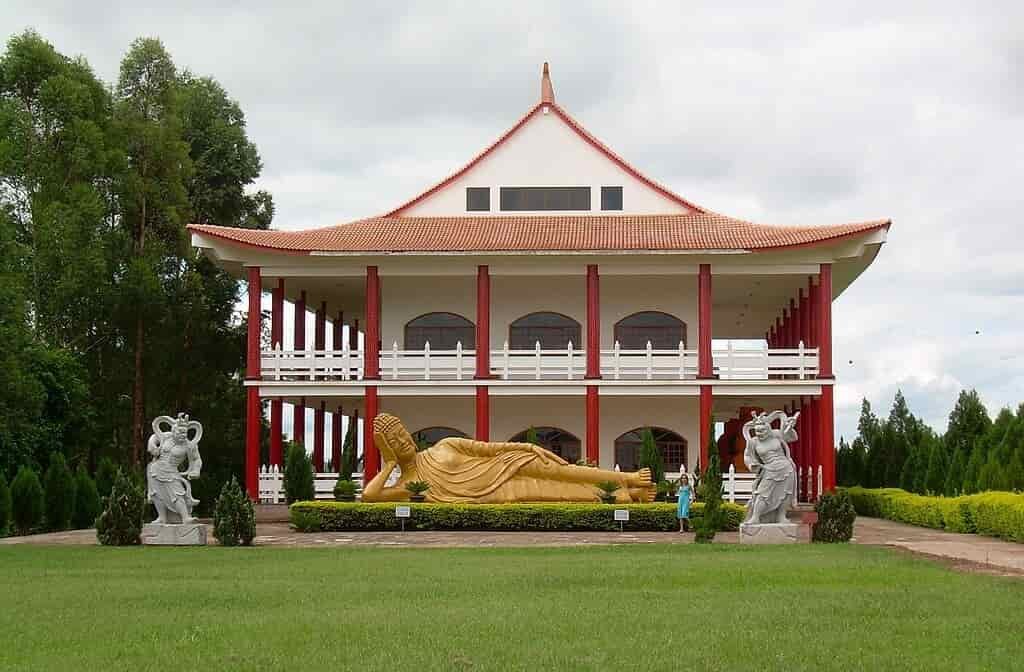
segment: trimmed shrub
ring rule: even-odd
[[[834,492],[826,492],[818,500],[815,506],[818,519],[812,530],[812,540],[816,542],[834,543],[839,542],[848,542],[852,538],[854,522],[857,514],[849,495],[847,492],[841,490]]]
[[[142,520],[145,503],[143,492],[133,478],[118,470],[111,492],[104,504],[104,509],[96,522],[97,538],[101,544],[114,546],[137,545],[141,543]]]
[[[702,518],[697,519],[691,518],[695,532],[695,542],[700,543],[708,543],[712,542],[717,531],[722,528],[721,518],[722,504],[722,480],[719,465],[719,457],[716,449],[710,451],[709,463],[700,482],[700,499],[704,505]]]
[[[339,478],[334,487],[333,492],[336,501],[344,501],[351,502],[355,500],[357,489],[357,482],[343,478]]]
[[[254,506],[242,490],[234,476],[224,486],[216,500],[213,517],[214,534],[222,546],[250,546],[255,535],[255,521]]]
[[[900,522],[954,532],[984,534],[1024,543],[1024,494],[1004,492],[987,492],[957,497],[934,497],[917,495],[898,489],[868,489],[856,487],[846,489],[858,514],[889,519]]]
[[[20,534],[28,534],[42,524],[44,512],[44,498],[43,489],[36,472],[29,467],[21,466],[11,485],[12,517],[15,530]]]
[[[88,474],[84,467],[80,465],[75,474],[75,504],[72,522],[75,529],[84,529],[93,527],[101,509],[100,498],[94,481]]]
[[[613,520],[613,509],[605,505],[593,503],[473,504],[403,503],[411,507],[411,517],[406,522],[406,530],[564,531],[617,531],[620,525]],[[401,530],[400,520],[395,518],[395,503],[355,503],[320,501],[302,501],[290,505],[291,524],[300,532]],[[630,510],[630,519],[624,527],[636,531],[677,531],[678,527],[675,504],[626,504],[615,507]],[[744,515],[744,507],[726,502],[719,513],[721,529],[736,531]],[[691,521],[702,520],[704,505],[699,502],[691,505]]]
[[[293,443],[289,445],[286,455],[283,484],[285,492],[286,502],[290,504],[296,501],[311,500],[315,499],[314,480],[314,474],[312,464],[302,445]]]
[[[95,476],[96,488],[101,500],[109,497],[112,488],[117,475],[118,469],[115,463],[109,457],[104,457],[100,459]]]
[[[45,496],[45,524],[47,529],[53,531],[65,530],[69,528],[74,514],[75,496],[75,481],[63,455],[57,451],[50,454],[49,465],[44,475],[43,484]]]
[[[0,537],[5,536],[8,532],[10,526],[12,502],[11,501],[11,493],[4,475],[0,472]]]

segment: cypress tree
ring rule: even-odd
[[[81,464],[77,469],[75,475],[75,501],[73,521],[74,529],[84,529],[93,527],[101,509],[101,501],[95,483]]]
[[[314,476],[312,463],[303,446],[299,444],[289,443],[286,454],[286,460],[284,478],[284,486],[286,501],[289,505],[296,501],[310,501],[315,499]]]
[[[925,490],[928,494],[937,495],[943,492],[948,472],[948,465],[945,446],[939,441],[930,436],[926,444],[929,452],[929,458],[925,481]]]
[[[145,504],[143,493],[132,478],[119,469],[111,492],[104,504],[104,509],[96,521],[97,538],[102,545],[137,545],[141,543],[141,534]]]
[[[12,517],[15,529],[20,534],[28,534],[42,523],[44,511],[44,500],[43,489],[36,472],[29,467],[23,465],[19,469],[17,474],[11,485]]]
[[[665,477],[665,469],[661,454],[657,447],[651,428],[645,428],[642,432],[640,453],[638,459],[638,464],[639,468],[646,468],[650,469],[652,482],[656,484],[661,483]],[[717,447],[709,452],[717,453]]]
[[[7,535],[10,524],[12,503],[10,490],[5,477],[0,471],[0,537]]]
[[[341,460],[340,480],[350,481],[354,472],[357,470],[357,422],[350,422],[344,441]]]
[[[943,492],[948,497],[953,497],[960,494],[967,465],[967,455],[965,450],[961,448],[957,448],[949,468]]]
[[[75,496],[75,481],[63,455],[54,451],[50,456],[49,465],[45,473],[43,484],[45,495],[45,523],[48,530],[54,531],[65,530],[69,528],[74,514]]]
[[[695,542],[700,543],[710,543],[714,538],[720,524],[722,497],[722,480],[719,462],[719,455],[712,440],[709,450],[710,457],[708,465],[701,479],[699,487],[701,499],[704,505],[701,518],[695,521]]]

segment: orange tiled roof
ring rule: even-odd
[[[889,227],[889,219],[825,226],[781,226],[758,224],[713,213],[699,212],[673,215],[606,215],[375,217],[331,227],[299,231],[258,230],[193,224],[188,227],[193,232],[248,246],[291,253],[332,252],[370,253],[375,252],[498,252],[531,251],[595,252],[606,251],[681,251],[707,250],[756,251],[809,246]]]

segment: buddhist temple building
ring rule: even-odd
[[[400,417],[417,440],[430,443],[453,434],[498,441],[533,439],[572,462],[583,460],[608,468],[635,469],[643,429],[651,429],[669,473],[703,468],[712,449],[742,472],[742,442],[737,433],[752,409],[799,411],[799,442],[790,448],[801,473],[801,499],[835,486],[833,410],[832,304],[872,263],[886,239],[889,219],[812,226],[758,224],[713,212],[647,177],[586,130],[557,102],[546,63],[537,100],[508,130],[456,172],[381,215],[311,230],[254,230],[205,225],[189,226],[193,245],[249,285],[246,488],[256,499],[260,464],[280,464],[285,437],[306,444],[318,471],[339,460],[341,416],[366,419],[385,411]],[[379,471],[380,459],[370,439],[362,437],[365,479]],[[261,294],[272,295],[268,340],[263,338]],[[261,445],[261,422],[269,413],[270,445]],[[284,412],[295,416],[293,436],[283,436]],[[316,311],[313,333],[306,333],[306,311]],[[305,432],[306,413],[313,414],[312,437]],[[325,419],[333,414],[333,433],[325,435]]]

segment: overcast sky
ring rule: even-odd
[[[959,389],[977,387],[991,412],[1024,401],[1024,279],[1021,224],[1024,181],[1024,2],[851,3],[845,10],[836,3],[643,3],[522,2],[482,10],[479,3],[260,3],[105,3],[8,0],[0,5],[0,26],[13,33],[32,26],[64,53],[84,56],[103,79],[113,82],[124,50],[135,36],[159,36],[181,68],[218,79],[241,105],[266,167],[259,186],[274,193],[277,229],[323,226],[386,211],[459,167],[537,102],[540,64],[550,60],[557,100],[585,126],[641,170],[696,203],[730,215],[767,223],[820,224],[888,217],[895,223],[877,261],[834,306],[837,432],[852,436],[862,396],[886,414],[896,388],[902,388],[913,411],[941,430]]]

